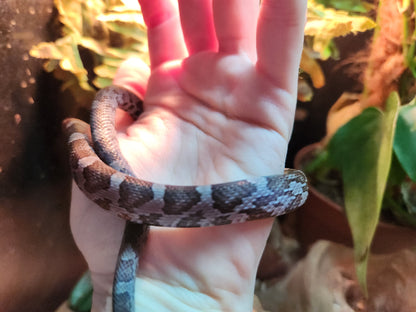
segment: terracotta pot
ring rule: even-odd
[[[298,239],[305,251],[317,240],[324,239],[343,244],[347,246],[352,246],[352,238],[348,223],[342,207],[334,202],[323,194],[316,190],[313,186],[309,185],[309,196],[305,204],[296,213]],[[372,245],[371,250],[374,253],[391,253],[406,248],[412,248],[416,247],[416,230],[403,226],[383,222],[379,222]],[[316,143],[302,148],[297,154],[294,161],[294,165],[296,169],[302,169],[305,160],[309,159],[315,150],[320,147],[320,143]]]

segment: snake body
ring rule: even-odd
[[[128,221],[126,227],[117,266],[113,292],[113,312],[134,311],[134,285],[136,269],[138,263],[140,246],[144,244],[148,225],[171,227],[197,227],[223,225],[277,216],[287,213],[302,205],[308,196],[306,176],[300,171],[292,169],[285,169],[284,174],[249,178],[237,181],[210,185],[193,185],[189,186],[165,185],[142,180],[136,177],[123,157],[119,147],[114,126],[115,109],[119,107],[127,111],[133,118],[137,118],[142,109],[140,100],[123,88],[112,86],[101,90],[93,103],[91,122],[92,138],[89,125],[77,119],[66,119],[63,124],[68,137],[70,163],[74,179],[79,188],[94,202],[111,213]]]

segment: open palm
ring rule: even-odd
[[[144,112],[137,121],[124,127],[120,124],[119,142],[124,156],[139,178],[157,183],[184,185],[220,183],[244,178],[248,175],[266,175],[282,173],[287,146],[292,127],[296,100],[297,72],[302,44],[306,4],[305,0],[263,0],[260,8],[256,0],[180,0],[179,9],[169,0],[144,0],[140,2],[148,29],[151,70],[148,84],[146,70],[140,62],[130,61],[121,67],[114,83],[122,85],[138,93],[145,93]],[[250,311],[256,268],[273,220],[262,220],[235,225],[196,229],[170,229],[152,228],[140,261],[139,278],[136,283],[137,311],[182,311],[181,304],[194,309],[189,311],[215,310],[222,311]],[[111,289],[111,281],[123,229],[123,222],[107,215],[88,201],[75,187],[71,215],[71,224],[75,239],[88,262],[94,281],[94,310],[104,311],[105,299]]]

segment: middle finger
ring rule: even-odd
[[[182,59],[187,56],[187,49],[183,37],[177,4],[170,0],[139,0],[144,20],[148,30],[148,42],[151,67],[153,69],[157,67],[165,62],[180,59]]]
[[[252,61],[256,61],[256,28],[259,9],[259,0],[213,0],[213,5],[215,26],[220,52],[229,53],[233,54],[243,52],[247,54]]]
[[[179,0],[179,5],[183,31],[188,50],[190,55],[203,51],[217,51],[218,47],[217,39],[215,33],[212,8],[212,0]]]

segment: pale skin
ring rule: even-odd
[[[303,31],[306,15],[306,0],[263,0],[260,8],[258,0],[179,0],[179,4],[169,0],[141,0],[143,15],[148,28],[151,69],[147,69],[139,60],[128,60],[119,70],[114,82],[144,96],[144,113],[134,123],[120,111],[118,115],[119,141],[123,154],[139,178],[159,183],[184,185],[209,184],[237,180],[252,175],[266,175],[282,173],[284,166],[288,141],[292,130],[297,90],[297,76],[303,40]],[[137,310],[158,311],[187,311],[221,311],[246,312],[252,310],[255,277],[259,261],[274,219],[266,219],[239,224],[206,228],[182,229],[152,228],[141,256],[136,288],[143,296],[136,296]],[[71,226],[75,240],[88,263],[94,283],[93,311],[104,311],[109,297],[119,247],[124,227],[124,221],[108,214],[89,200],[74,186],[71,213]],[[153,302],[150,308],[146,306],[146,302]],[[150,282],[153,291],[147,290]]]

